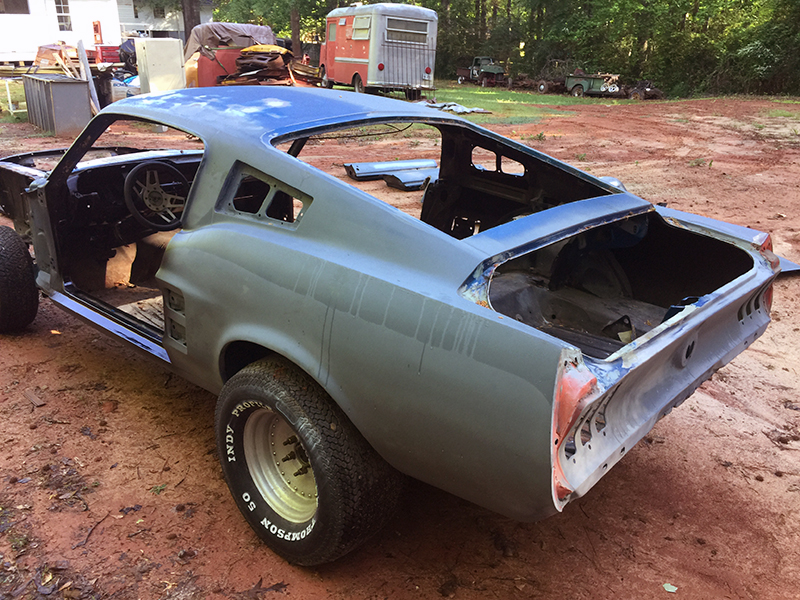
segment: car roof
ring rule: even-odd
[[[369,94],[359,94],[350,91],[278,86],[220,86],[207,88],[196,88],[135,96],[114,103],[105,108],[100,114],[115,114],[157,121],[194,134],[208,141],[216,136],[235,137],[243,143],[248,139],[255,140],[270,139],[303,130],[324,128],[341,124],[374,120],[416,120],[466,123],[463,119],[417,104]]]

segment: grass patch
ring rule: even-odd
[[[7,93],[5,79],[0,86],[0,106],[2,106],[2,115],[0,115],[0,122],[5,123],[10,123],[27,122],[27,112],[17,112],[14,114],[6,111],[9,109],[8,102],[8,96],[10,91],[11,101],[17,110],[21,105],[25,103],[25,96],[23,84],[21,80],[12,80],[8,81],[8,91]]]
[[[800,111],[794,111],[783,109],[774,109],[767,112],[767,117],[782,117],[796,119],[800,120]]]
[[[3,111],[1,116],[0,114],[0,123],[19,123],[28,121],[27,112],[21,113],[17,113],[15,116],[7,112],[4,106]]]
[[[521,141],[546,141],[546,136],[544,132],[540,132],[537,134],[521,135],[520,138]]]
[[[491,114],[470,114],[464,116],[475,123],[496,124],[519,124],[538,123],[542,118],[567,115],[571,112],[562,108],[574,105],[597,103],[597,100],[585,98],[575,98],[564,95],[543,95],[522,91],[513,91],[502,88],[483,88],[468,84],[462,85],[447,82],[435,91],[436,102],[454,102],[469,108],[477,107],[491,111]]]

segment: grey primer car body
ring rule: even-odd
[[[181,91],[126,99],[104,109],[49,173],[34,168],[36,153],[1,161],[2,207],[35,250],[38,288],[58,305],[149,354],[189,380],[217,394],[246,364],[278,355],[318,385],[368,443],[394,469],[520,521],[548,517],[588,491],[657,421],[763,333],[768,323],[773,281],[779,270],[768,234],[657,206],[529,148],[453,116],[394,100],[327,90],[253,87]],[[168,243],[156,276],[163,299],[164,327],[150,327],[93,297],[75,283],[82,256],[109,257],[115,248],[154,233],[131,219],[119,191],[131,168],[144,161],[164,160],[178,167],[190,183],[178,232]],[[344,127],[423,122],[441,131],[440,175],[426,190],[419,220],[296,158],[307,138]],[[165,124],[203,139],[206,151],[112,152],[113,157],[78,163],[95,138],[118,117]],[[263,205],[246,211],[236,207],[241,183],[254,174],[272,187]],[[285,216],[265,207],[275,195],[289,195],[299,209]],[[472,164],[475,147],[496,156],[495,168]],[[250,522],[268,542],[277,529],[267,518]],[[343,551],[308,560],[283,552],[292,561],[308,564],[338,557]],[[231,488],[245,516],[250,493]],[[525,169],[506,173],[506,159]],[[305,528],[309,532],[321,518],[318,512]],[[275,147],[295,140],[288,152]]]

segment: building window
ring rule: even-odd
[[[28,0],[0,0],[0,14],[30,14],[28,3]]]
[[[165,8],[162,6],[154,6],[153,9],[153,14],[154,18],[165,18]]]
[[[69,13],[68,0],[55,0],[55,4],[58,23],[60,31],[72,31],[71,19]]]

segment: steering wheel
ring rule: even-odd
[[[159,161],[147,161],[136,166],[126,176],[124,184],[124,197],[125,203],[135,220],[144,226],[159,231],[167,231],[177,228],[180,224],[181,214],[184,208],[189,189],[188,180],[176,167],[168,163]]]

